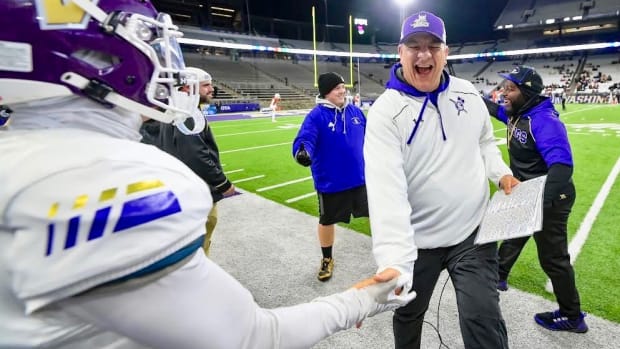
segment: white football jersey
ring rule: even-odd
[[[212,204],[210,193],[205,183],[181,162],[154,147],[78,129],[0,132],[0,284],[0,347],[52,345],[80,338],[89,338],[89,344],[101,340],[100,344],[124,340],[106,334],[93,326],[66,315],[61,316],[53,311],[55,303],[99,286],[133,275],[174,254],[203,235],[205,221]]]

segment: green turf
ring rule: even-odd
[[[239,187],[293,208],[317,216],[318,206],[316,196],[312,195],[300,200],[288,203],[287,201],[314,192],[312,179],[269,190],[260,189],[311,176],[309,169],[299,166],[293,159],[291,152],[292,143],[304,116],[279,117],[275,124],[268,118],[220,122],[211,122],[229,178]],[[577,199],[569,220],[569,238],[576,233],[615,163],[620,157],[620,106],[582,105],[568,105],[567,110],[560,115],[567,125],[575,162],[574,180],[577,188]],[[620,235],[617,230],[620,225],[620,179],[615,184],[593,226],[588,239],[575,264],[577,284],[581,297],[583,310],[620,323],[620,279],[615,271],[620,270]],[[513,270],[509,280],[510,286],[554,300],[544,289],[546,278],[538,263],[535,244],[530,240]],[[347,227],[365,234],[371,234],[367,218],[353,220]],[[495,121],[496,137],[505,138],[505,125]],[[502,144],[501,148],[507,160],[506,146]],[[250,180],[243,180],[257,176],[263,177]]]

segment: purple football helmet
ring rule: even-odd
[[[68,0],[64,1],[24,0],[1,0],[0,5],[0,22],[6,28],[0,32],[0,49],[3,53],[0,57],[0,104],[9,105],[34,100],[75,94],[87,97],[110,107],[121,107],[159,121],[180,125],[188,117],[195,117],[195,128],[191,133],[200,131],[204,125],[204,119],[197,109],[199,100],[198,77],[186,69],[180,47],[175,39],[182,35],[167,14],[157,12],[148,0]],[[181,85],[190,86],[183,92],[178,90]]]

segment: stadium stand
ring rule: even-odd
[[[515,27],[507,31],[508,37],[480,42],[448,42],[451,55],[462,54],[480,54],[605,41],[617,41],[618,19],[620,15],[620,2],[613,0],[509,0],[495,22],[495,28],[511,24]],[[252,101],[267,105],[274,93],[279,93],[285,101],[298,101],[302,104],[311,105],[317,92],[314,82],[315,77],[313,56],[309,54],[290,54],[272,51],[244,50],[211,47],[185,46],[184,50],[189,65],[199,66],[211,72],[218,92],[216,98],[219,102],[236,101]],[[449,71],[472,82],[481,93],[486,93],[496,87],[501,81],[498,73],[510,71],[515,64],[527,64],[536,67],[547,85],[544,92],[551,95],[565,90],[571,93],[607,94],[618,86],[620,50],[618,48],[605,51],[569,52],[486,58],[482,57],[449,61]],[[342,75],[348,83],[352,83],[351,93],[360,92],[363,99],[372,100],[381,93],[388,78],[393,59],[375,58],[353,59],[353,78],[351,80],[349,57],[317,56],[317,73],[333,71]],[[250,35],[232,31],[206,29],[186,23],[180,27],[187,38],[213,41],[223,43],[236,43],[268,47],[294,48],[312,50],[312,41],[264,36],[256,33]],[[545,23],[548,18],[558,21],[582,15],[584,25],[601,26],[599,31],[557,35],[568,25],[549,24]],[[353,52],[367,53],[394,54],[398,49],[396,43],[359,44],[354,43]],[[317,50],[325,51],[350,52],[349,43],[316,42]],[[612,18],[610,26],[600,18]]]

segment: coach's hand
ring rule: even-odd
[[[311,165],[312,161],[308,153],[305,149],[304,143],[301,143],[300,147],[295,156],[296,161],[301,165],[305,167],[307,167]]]

